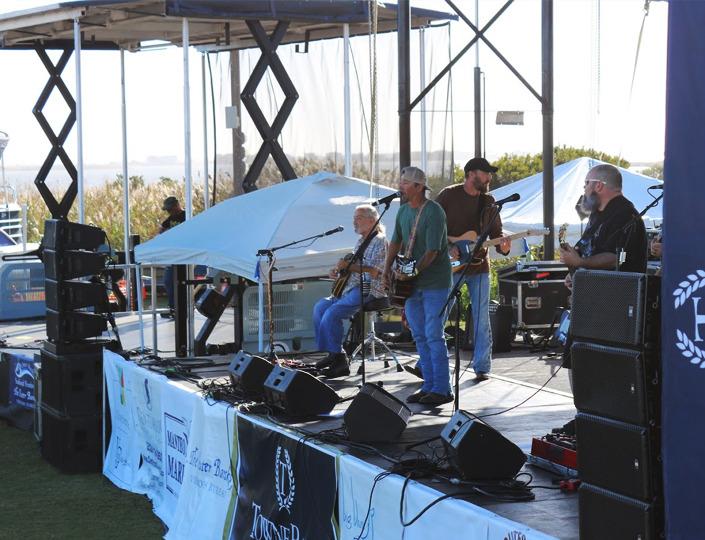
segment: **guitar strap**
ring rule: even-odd
[[[425,207],[429,200],[426,200],[423,204],[419,210],[413,227],[411,233],[409,243],[406,250],[405,257],[407,259],[411,258],[413,247],[415,240],[417,227],[422,213]]]

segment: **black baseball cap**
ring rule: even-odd
[[[179,202],[177,198],[173,196],[168,196],[163,202],[163,204],[162,209],[165,211],[169,211],[174,208],[179,204]]]
[[[471,159],[466,163],[464,167],[464,172],[466,176],[470,170],[471,171],[480,170],[485,172],[492,173],[497,172],[498,168],[491,165],[485,158],[481,157],[476,157]]]

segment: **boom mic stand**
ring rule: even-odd
[[[360,321],[360,340],[361,362],[360,372],[362,379],[362,386],[366,382],[365,359],[366,361],[365,349],[365,330],[363,272],[362,273],[363,263],[363,257],[366,250],[373,238],[377,236],[378,232],[377,228],[382,218],[391,205],[391,201],[383,203],[386,206],[379,216],[374,225],[363,241],[353,255],[345,269],[348,274],[354,263],[359,261],[360,267],[359,283],[360,301],[359,313]]]
[[[282,245],[258,250],[256,254],[258,257],[267,256],[268,264],[267,279],[268,297],[267,306],[269,321],[269,351],[268,360],[274,364],[278,364],[278,359],[274,347],[274,330],[273,305],[273,288],[272,275],[274,268],[275,257],[274,253],[279,250],[297,245],[301,243],[318,239],[342,231],[343,227],[339,227],[322,233],[298,240]]]
[[[454,412],[459,411],[459,391],[460,369],[460,329],[459,325],[460,321],[460,302],[461,296],[460,289],[462,285],[473,260],[478,256],[490,234],[492,226],[499,215],[504,203],[494,204],[497,209],[478,238],[468,259],[468,263],[465,265],[450,292],[446,301],[438,315],[439,317],[443,317],[448,306],[453,298],[457,306],[455,321],[455,364],[454,387],[455,394],[454,399]],[[479,321],[473,321],[476,329]],[[476,332],[473,332],[473,339],[476,339]]]

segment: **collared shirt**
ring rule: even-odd
[[[363,287],[367,287],[365,282],[369,282],[369,294],[376,298],[381,298],[387,295],[382,283],[382,276],[387,250],[387,241],[385,236],[380,231],[371,241],[363,255],[362,266],[372,267],[378,270],[377,276],[373,279],[368,271],[363,273]],[[346,293],[355,287],[359,287],[359,273],[352,273],[343,294]],[[355,253],[365,238],[361,236],[358,240],[353,251]]]

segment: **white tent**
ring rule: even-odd
[[[358,237],[352,226],[352,217],[355,206],[394,192],[391,188],[373,185],[371,191],[369,182],[325,172],[321,172],[313,175],[285,182],[224,201],[178,226],[135,248],[135,259],[141,263],[206,265],[256,281],[257,250],[274,247],[319,234],[342,225],[346,230],[296,246],[275,252],[277,270],[273,275],[273,282],[326,275],[339,258],[351,251]],[[395,200],[383,220],[391,234],[399,203]],[[266,267],[266,258],[261,258],[262,265]],[[267,280],[263,271],[262,280]]]
[[[575,209],[576,203],[584,191],[584,183],[587,173],[591,168],[604,162],[586,157],[582,157],[554,167],[554,223],[556,234],[560,225],[568,223],[567,241],[574,244],[579,239],[582,229],[587,222],[581,220]],[[515,232],[543,227],[543,173],[539,173],[492,191],[492,195],[498,200],[517,192],[522,196],[519,202],[506,204],[501,215],[504,229]],[[634,205],[639,212],[654,200],[646,188],[663,182],[619,167],[623,181],[623,193]],[[648,229],[662,222],[662,207],[660,204],[649,210],[643,219]],[[662,191],[651,191],[657,197]]]

